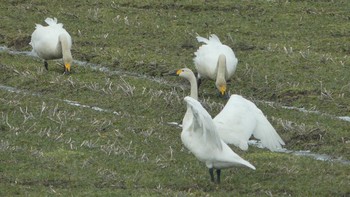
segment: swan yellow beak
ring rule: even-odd
[[[65,73],[70,73],[71,65],[68,63],[66,63],[65,66]]]
[[[222,86],[220,86],[219,89],[220,93],[224,96],[226,93],[226,86],[224,85]]]
[[[165,76],[176,76],[181,75],[179,74],[183,72],[180,68],[179,70],[175,70],[165,74],[162,75]]]
[[[176,75],[179,75],[183,72],[182,69],[180,69],[176,71]]]

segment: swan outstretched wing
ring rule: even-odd
[[[259,109],[260,113],[256,113],[257,122],[257,126],[254,131],[253,133],[254,137],[260,140],[263,146],[267,148],[272,151],[277,151],[282,149],[282,145],[285,145],[284,141],[283,141],[274,128],[267,119],[261,111]]]
[[[202,132],[202,135],[205,142],[206,146],[210,146],[216,149],[222,150],[222,143],[215,126],[211,116],[209,114],[198,101],[188,96],[183,99],[187,102],[188,107],[190,107],[192,111],[193,115],[193,127],[194,132]]]
[[[248,141],[253,132],[256,125],[255,117],[252,116],[252,113],[244,98],[239,95],[231,95],[230,99],[222,110],[213,120],[218,130],[218,133],[225,143],[229,144],[233,144],[243,150],[248,150]]]
[[[213,120],[218,129],[218,133],[225,143],[232,144],[239,147],[243,150],[248,150],[248,141],[251,136],[252,135],[261,141],[262,145],[272,151],[276,151],[282,148],[285,144],[274,128],[267,119],[261,110],[252,102],[246,99],[239,95],[231,95],[231,97],[223,109]]]

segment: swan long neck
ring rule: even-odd
[[[192,74],[188,80],[189,80],[190,84],[190,88],[191,92],[190,91],[190,96],[195,99],[198,100],[198,91],[197,80],[194,74],[192,72]]]
[[[62,54],[64,61],[65,59],[67,60],[72,59],[72,57],[68,42],[68,39],[66,35],[62,34],[59,37],[60,42],[61,44],[62,50]]]
[[[225,83],[226,83],[226,59],[225,55],[221,54],[218,59],[217,66],[217,71],[216,84]]]
[[[60,34],[59,36],[59,40],[61,44],[62,52],[62,58],[65,65],[65,72],[70,72],[70,68],[73,61],[72,55],[71,54],[70,47],[69,45],[67,36],[64,34]]]

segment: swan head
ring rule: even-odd
[[[71,56],[67,56],[69,57],[63,57],[64,67],[64,72],[65,74],[69,74],[71,69],[71,67],[73,60]]]
[[[226,83],[219,83],[221,84],[216,84],[216,86],[222,96],[225,96],[227,92],[225,91],[227,91],[227,87]]]
[[[179,69],[176,71],[176,75],[177,75],[184,78],[189,80],[194,77],[195,77],[194,73],[188,68],[181,68],[183,69]]]
[[[191,91],[190,96],[195,99],[197,100],[198,98],[198,91],[197,80],[193,72],[188,68],[182,68],[167,74],[168,75],[175,76],[179,76],[183,78],[184,78],[190,82],[191,87]]]

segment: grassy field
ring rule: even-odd
[[[73,64],[71,75],[63,75],[62,61],[49,61],[49,72],[44,69],[42,60],[27,55],[11,53],[7,50],[1,50],[0,56],[0,196],[204,196],[350,196],[350,165],[339,162],[320,161],[312,158],[285,153],[275,153],[251,146],[246,153],[232,146],[234,151],[257,167],[256,172],[245,168],[223,169],[222,183],[217,185],[210,182],[207,168],[183,147],[180,138],[181,129],[167,122],[181,122],[186,109],[183,97],[189,94],[188,83],[182,79],[161,75],[167,72],[184,67],[194,68],[192,60],[199,45],[195,38],[197,34],[206,37],[214,32],[226,44],[233,48],[239,60],[237,70],[229,86],[230,92],[240,94],[253,101],[262,109],[283,139],[288,150],[309,150],[314,153],[324,154],[350,161],[350,122],[335,118],[350,115],[350,18],[349,13],[350,1],[228,1],[182,1],[172,0],[156,1],[150,0],[122,1],[75,1],[12,0],[0,3],[0,45],[8,47],[12,51],[30,51],[29,40],[36,23],[44,24],[45,17],[57,17],[73,38],[72,58],[82,62]],[[227,101],[219,97],[212,82],[204,81],[199,92],[200,100],[212,116],[216,115]],[[304,109],[318,113],[303,112],[295,109]]]

